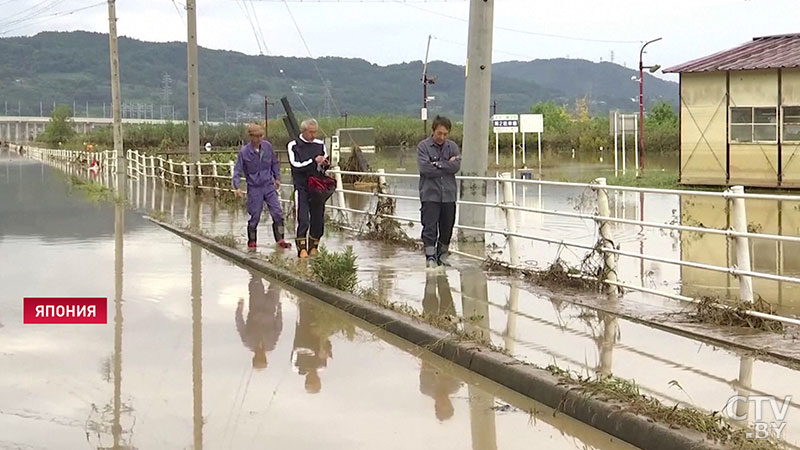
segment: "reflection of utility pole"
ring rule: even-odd
[[[114,223],[115,227],[115,301],[114,334],[113,372],[114,392],[113,405],[108,406],[100,413],[102,418],[98,421],[90,420],[87,428],[97,432],[98,441],[102,440],[100,434],[106,430],[104,416],[109,411],[113,413],[111,429],[113,443],[111,447],[102,446],[99,441],[95,447],[99,450],[132,450],[136,448],[123,442],[123,435],[127,434],[129,440],[132,430],[123,431],[121,421],[123,413],[132,413],[134,409],[122,403],[121,396],[121,381],[122,363],[121,359],[122,345],[122,329],[123,321],[122,308],[123,286],[123,271],[124,217],[125,209],[124,205],[118,203],[115,207],[115,218]]]
[[[466,320],[465,331],[480,342],[486,343],[490,341],[490,330],[488,292],[488,282],[485,273],[480,270],[470,271],[466,270],[461,272],[462,307],[463,315]],[[468,384],[472,446],[473,450],[497,450],[494,398],[479,387]]]
[[[505,350],[513,355],[515,346],[517,318],[517,313],[519,298],[519,280],[515,279],[511,280],[509,299],[506,310],[507,318],[507,324],[505,334]]]
[[[120,421],[121,399],[121,365],[122,333],[122,302],[123,284],[124,216],[124,210],[118,202],[115,207],[115,316],[114,321],[115,327],[114,350],[114,421],[112,431],[113,435],[114,449],[119,448],[121,430]]]
[[[191,243],[191,291],[192,313],[192,375],[193,397],[193,410],[194,450],[203,450],[203,411],[202,388],[202,272],[201,247],[197,244]],[[191,227],[195,230],[199,229],[200,215],[200,202],[195,195],[189,194],[192,202],[191,209]]]

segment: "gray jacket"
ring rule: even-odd
[[[420,198],[421,202],[429,202],[452,203],[457,201],[457,186],[455,175],[460,169],[461,157],[458,145],[451,140],[446,140],[442,146],[437,145],[431,136],[418,144],[418,162],[420,178],[419,184]]]

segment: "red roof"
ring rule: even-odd
[[[665,69],[664,73],[680,73],[747,70],[789,68],[800,67],[800,34],[781,35],[758,37],[740,46]]]

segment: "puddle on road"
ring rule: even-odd
[[[559,449],[625,449],[631,447],[563,415],[552,416],[552,411],[323,305],[233,265],[157,227],[132,212],[125,213],[112,204],[83,202],[78,194],[66,195],[66,185],[46,168],[31,164],[20,167],[20,186],[0,189],[0,269],[3,282],[0,310],[0,448],[241,448],[270,447],[307,449],[439,448],[506,449],[538,448]],[[23,296],[89,296],[109,297],[108,325],[21,325]]]

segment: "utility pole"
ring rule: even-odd
[[[117,177],[117,194],[120,199],[125,199],[125,194],[127,165],[123,142],[121,111],[121,103],[120,80],[118,50],[115,5],[116,0],[108,0],[109,26],[109,40],[111,79],[112,97],[112,112],[113,122],[112,129],[113,133],[114,149],[116,153]]]
[[[192,186],[195,186],[197,181],[196,171],[200,156],[199,117],[198,66],[197,29],[196,16],[196,0],[186,0],[188,34],[187,43],[188,99],[188,120],[189,142],[190,171]]]
[[[493,12],[495,0],[470,0],[469,33],[466,72],[464,116],[462,175],[486,177],[488,169],[489,125],[488,115],[490,110],[493,26]],[[487,195],[487,181],[461,180],[460,192],[462,200],[485,203]],[[463,205],[460,212],[460,224],[472,227],[485,228],[486,212],[484,207],[467,205]],[[477,241],[484,241],[484,232],[462,231],[462,238]]]
[[[497,114],[497,102],[496,100],[492,102],[492,114],[493,116]]]
[[[644,69],[647,67],[652,74],[660,68],[660,65],[648,66],[643,66],[643,55],[645,48],[650,44],[660,40],[663,38],[658,38],[647,42],[640,48],[639,69],[639,105],[640,109],[639,122],[640,120],[639,129],[639,160],[642,172],[645,166],[644,157],[644,109],[643,86]]]
[[[429,35],[428,37],[426,53],[425,60],[423,66],[422,80],[423,90],[423,103],[421,115],[423,118],[423,136],[426,136],[428,133],[427,122],[427,105],[428,99],[427,88],[428,84],[435,84],[436,77],[429,78],[427,74],[427,68],[430,46],[432,35]]]
[[[265,113],[265,138],[268,137],[268,127],[269,115],[268,110],[269,112],[269,106],[276,104],[273,102],[269,102],[267,96],[264,97]]]

